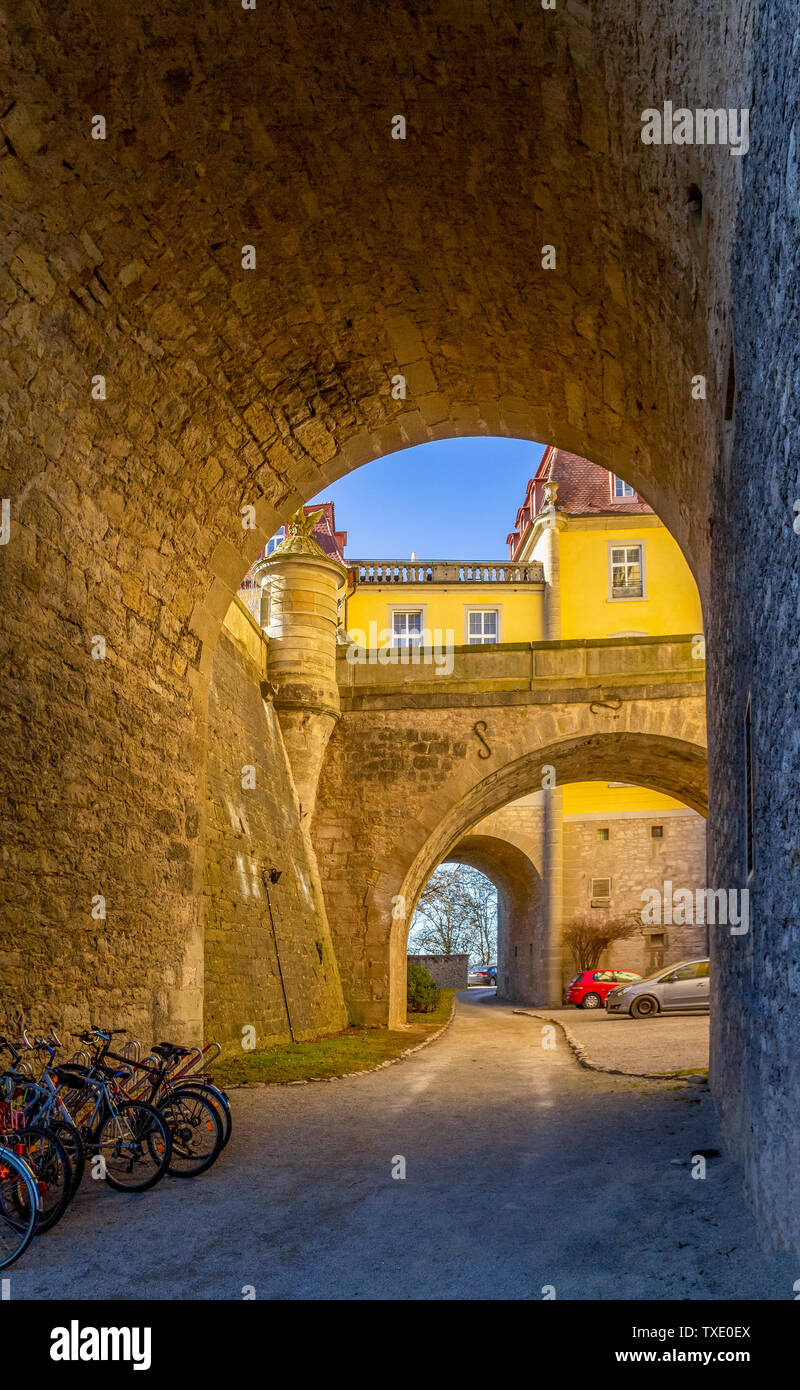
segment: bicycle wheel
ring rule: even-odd
[[[95,1153],[103,1158],[105,1180],[115,1191],[142,1192],[154,1186],[168,1169],[171,1155],[171,1142],[168,1128],[160,1113],[147,1103],[131,1101],[122,1104],[104,1117],[90,1143]]]
[[[227,1095],[217,1087],[210,1083],[197,1082],[194,1086],[189,1082],[179,1083],[176,1089],[180,1090],[187,1089],[196,1091],[207,1097],[215,1107],[222,1126],[223,1134],[222,1145],[223,1149],[229,1141],[232,1130],[232,1118],[229,1101]]]
[[[34,1174],[23,1159],[4,1147],[0,1147],[0,1269],[6,1268],[15,1262],[24,1252],[36,1231],[40,1199]]]
[[[16,1153],[23,1158],[34,1173],[40,1197],[40,1208],[36,1234],[43,1234],[53,1228],[64,1214],[72,1194],[72,1170],[66,1150],[56,1135],[50,1130],[42,1126],[30,1126],[14,1134],[13,1143]]]
[[[85,1164],[85,1158],[83,1142],[80,1132],[75,1126],[62,1119],[53,1121],[49,1127],[65,1148],[69,1160],[72,1173],[71,1196],[74,1196],[81,1183]]]
[[[158,1107],[169,1127],[172,1143],[172,1153],[168,1170],[172,1176],[195,1177],[208,1170],[221,1152],[223,1128],[215,1107],[211,1100],[198,1091],[183,1088],[162,1099]]]

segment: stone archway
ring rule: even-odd
[[[656,45],[662,79],[676,80],[672,35],[715,38],[714,54],[737,72],[741,39],[727,11],[699,17],[691,4],[632,23],[626,5],[595,18],[587,11],[511,18],[479,6],[466,24],[447,10],[381,12],[368,24],[362,3],[338,6],[335,35],[314,6],[288,5],[266,24],[266,11],[180,13],[146,0],[124,19],[101,7],[88,33],[67,6],[40,28],[35,16],[11,27],[6,91],[4,344],[7,429],[4,459],[13,530],[2,557],[12,685],[2,756],[12,787],[4,930],[11,987],[26,1006],[78,1023],[97,1010],[143,1034],[199,1035],[203,992],[202,887],[208,699],[212,657],[232,594],[277,521],[322,486],[372,458],[416,442],[471,433],[550,440],[604,462],[637,486],[669,523],[703,584],[707,569],[707,501],[720,412],[695,409],[686,374],[700,360],[717,397],[727,372],[727,267],[735,179],[731,160],[710,164],[704,188],[715,209],[715,240],[697,253],[682,167],[660,161],[661,197],[648,197],[654,153],[640,144],[637,112],[650,103],[654,68],[638,56]],[[387,90],[408,110],[408,140],[391,140],[391,114],[357,93]],[[74,91],[90,92],[109,129],[96,141],[74,109]],[[537,248],[553,243],[557,269],[545,269]],[[108,657],[93,660],[93,637],[102,637]],[[255,248],[256,268],[243,267],[242,247]]]
[[[687,716],[675,707],[675,733],[649,732],[634,728],[586,732],[569,738],[538,738],[534,717],[517,727],[508,747],[526,730],[530,748],[523,756],[508,755],[491,774],[481,777],[464,753],[436,788],[420,788],[418,796],[406,780],[400,805],[394,802],[403,768],[398,758],[396,771],[385,753],[386,739],[397,740],[388,725],[376,727],[374,748],[364,745],[364,726],[353,726],[353,753],[370,766],[380,748],[386,760],[376,771],[380,792],[365,779],[356,796],[349,780],[349,762],[338,731],[331,743],[332,757],[323,778],[314,834],[332,930],[351,1016],[356,1022],[397,1024],[404,1017],[404,966],[408,928],[419,893],[434,869],[479,822],[501,807],[542,786],[542,767],[555,767],[559,785],[572,781],[621,778],[667,793],[704,815],[707,808],[705,748],[677,730]],[[450,714],[456,750],[459,736],[455,711]],[[578,707],[577,719],[594,719]],[[562,717],[547,710],[544,720]],[[641,717],[646,725],[652,717],[643,711]]]
[[[546,944],[542,932],[543,887],[540,871],[527,854],[509,840],[493,835],[472,833],[463,837],[448,854],[445,862],[457,862],[476,868],[492,882],[497,892],[497,996],[528,1003],[542,1002],[536,997],[537,987],[546,989]]]

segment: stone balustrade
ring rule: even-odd
[[[541,562],[518,564],[503,561],[488,561],[430,560],[426,561],[381,559],[353,559],[346,562],[353,584],[395,585],[424,583],[477,585],[492,584],[544,584],[544,571]]]

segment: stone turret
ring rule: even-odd
[[[321,512],[305,516],[302,508],[290,519],[286,538],[260,566],[269,603],[267,631],[269,638],[269,679],[274,689],[274,700],[304,822],[313,814],[320,768],[328,741],[341,712],[336,674],[338,595],[346,580],[346,569],[340,562],[327,556],[311,535]]]

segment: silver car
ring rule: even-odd
[[[625,1013],[637,1018],[653,1017],[656,1013],[684,1010],[709,1010],[709,961],[707,957],[669,965],[648,978],[615,988],[607,995],[605,1006],[608,1013]]]

